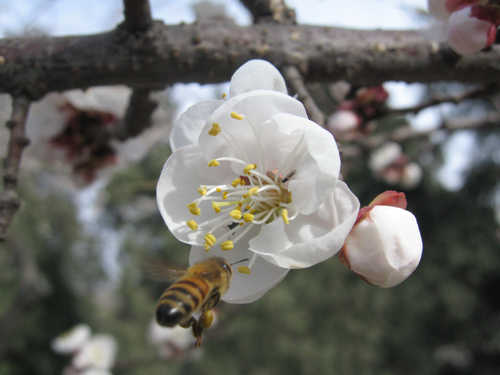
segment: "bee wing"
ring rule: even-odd
[[[153,281],[162,282],[168,282],[176,280],[186,274],[187,270],[179,267],[166,266],[162,264],[144,264],[144,273],[147,277],[149,279]]]

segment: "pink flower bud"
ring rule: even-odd
[[[396,286],[406,279],[418,266],[422,252],[422,241],[417,221],[413,214],[405,210],[406,200],[403,193],[391,192],[385,192],[376,198],[371,205],[360,210],[356,223],[349,234],[339,254],[340,261],[367,282],[373,285],[378,285],[385,288]]]
[[[496,34],[496,26],[493,19],[483,7],[477,5],[465,7],[452,13],[449,18],[446,32],[449,45],[453,50],[462,55],[469,54],[480,50],[490,45],[494,42]]]

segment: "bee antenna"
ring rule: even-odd
[[[245,261],[247,261],[250,259],[246,258],[248,259],[244,259],[230,264],[231,266]]]

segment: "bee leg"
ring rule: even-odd
[[[212,323],[214,318],[212,310],[207,310],[202,313],[202,314],[198,320],[194,322],[192,327],[193,333],[194,336],[197,340],[195,344],[195,348],[201,346],[202,334],[203,330],[208,328],[210,327]]]

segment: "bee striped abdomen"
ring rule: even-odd
[[[205,281],[198,277],[188,276],[179,280],[168,288],[159,299],[158,305],[156,311],[156,318],[159,325],[171,327],[176,325],[185,323],[198,308],[206,299],[209,292],[209,286]]]

